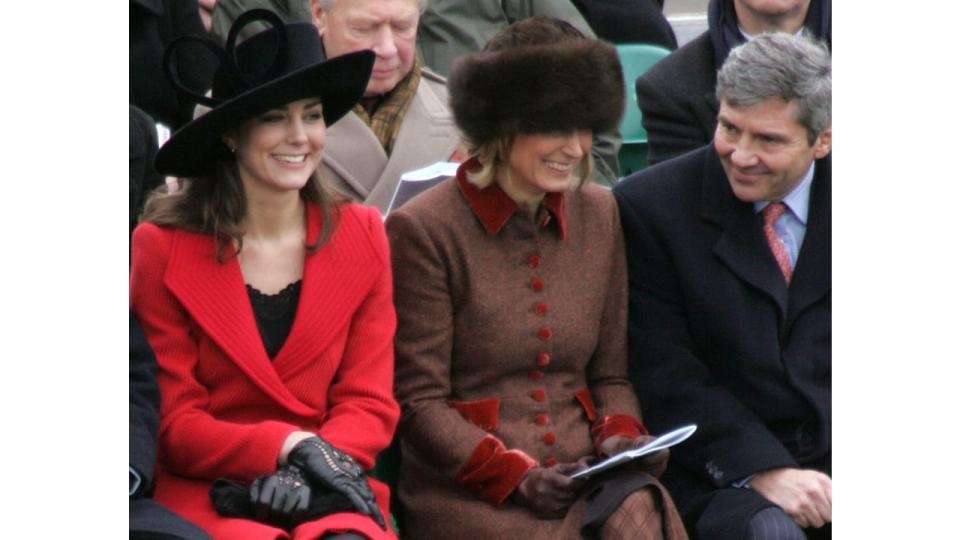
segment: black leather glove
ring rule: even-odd
[[[255,518],[259,521],[286,529],[299,522],[299,518],[307,509],[310,499],[311,492],[310,487],[297,466],[289,464],[278,468],[273,474],[260,477],[254,480],[249,489],[250,501],[254,511]]]
[[[386,531],[386,524],[377,504],[365,474],[353,458],[316,435],[297,443],[287,456],[288,462],[301,468],[306,476],[317,486],[323,486],[347,496],[359,513],[370,516]]]

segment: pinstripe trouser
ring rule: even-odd
[[[747,528],[746,540],[805,540],[806,536],[801,528],[779,507],[768,507],[758,512],[751,518]]]

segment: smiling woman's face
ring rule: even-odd
[[[517,202],[522,203],[542,198],[546,193],[567,191],[576,187],[580,180],[579,170],[582,160],[589,155],[592,145],[592,130],[576,130],[563,133],[539,134],[517,134],[514,138],[508,161],[510,175],[503,175],[499,180],[502,189]]]
[[[326,133],[321,102],[314,97],[289,103],[284,107],[269,111],[248,121],[239,128],[234,142],[241,178],[246,186],[256,184],[279,191],[298,190],[303,187],[322,161]]]

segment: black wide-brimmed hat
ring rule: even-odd
[[[224,50],[211,41],[195,36],[184,36],[172,42],[165,52],[164,65],[168,79],[186,98],[212,108],[177,131],[158,151],[155,161],[156,170],[165,175],[192,176],[207,172],[217,155],[228,151],[221,138],[225,132],[262,113],[300,99],[319,97],[322,103],[324,121],[328,127],[349,112],[362,96],[370,76],[375,58],[373,51],[357,51],[324,61],[321,40],[317,28],[309,23],[284,24],[277,14],[264,9],[253,9],[242,14],[232,26]],[[192,41],[201,44],[219,58],[220,64],[213,77],[211,95],[205,96],[186,87],[181,83],[172,62],[176,48]],[[235,45],[240,29],[254,21],[265,21],[273,27]]]

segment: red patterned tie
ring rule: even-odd
[[[781,202],[772,202],[765,207],[762,211],[764,225],[763,230],[770,248],[785,278],[787,285],[789,285],[791,280],[793,270],[789,255],[781,239],[774,228],[774,223],[786,210],[786,206]]]

